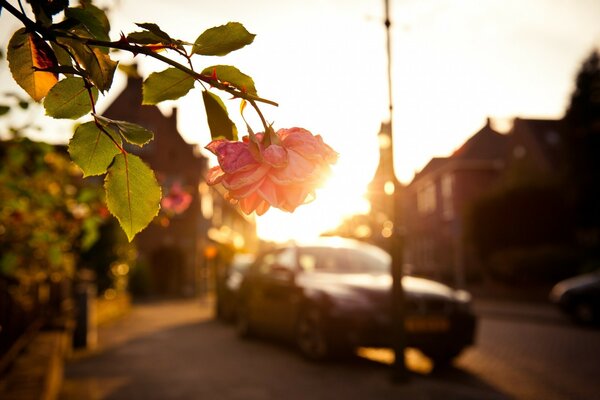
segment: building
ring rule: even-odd
[[[508,138],[491,128],[489,118],[486,125],[450,156],[442,158],[434,158],[418,173],[407,187],[405,204],[406,228],[405,260],[413,273],[448,282],[460,287],[464,286],[467,269],[472,267],[468,251],[468,244],[463,241],[464,213],[471,201],[484,193],[497,183],[505,169]]]
[[[154,132],[154,140],[141,148],[129,144],[127,150],[138,155],[152,167],[162,188],[164,197],[175,191],[188,198],[189,203],[184,209],[169,213],[164,204],[160,213],[147,228],[136,236],[135,243],[139,254],[138,261],[148,269],[150,291],[153,295],[170,296],[192,296],[209,292],[214,286],[214,269],[221,263],[227,262],[226,253],[252,248],[257,245],[255,225],[253,219],[243,216],[237,208],[224,200],[219,192],[205,184],[205,176],[208,166],[208,160],[202,156],[196,147],[185,142],[177,130],[177,108],[166,118],[156,106],[142,105],[142,79],[136,76],[130,76],[125,89],[106,110],[104,114],[108,118],[133,122]]]
[[[479,275],[481,266],[472,251],[472,247],[464,234],[466,213],[473,202],[501,185],[509,186],[534,182],[551,182],[559,178],[562,171],[564,122],[560,120],[548,120],[515,118],[511,130],[505,135],[492,129],[489,118],[485,125],[450,156],[434,158],[416,175],[406,189],[405,200],[405,217],[406,231],[405,260],[413,273],[444,281],[462,288],[468,278]]]

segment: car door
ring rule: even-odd
[[[296,252],[295,248],[286,248],[265,255],[261,260],[257,271],[255,287],[255,317],[260,326],[267,332],[278,336],[287,335],[293,322],[293,314],[292,310],[297,296],[295,284],[295,277],[297,270]]]

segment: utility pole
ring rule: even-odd
[[[390,248],[392,260],[391,270],[392,276],[391,310],[392,322],[392,347],[395,355],[392,367],[392,380],[395,382],[406,382],[409,376],[406,367],[405,360],[406,336],[404,324],[404,318],[405,314],[404,305],[404,291],[402,286],[403,264],[403,242],[400,230],[400,219],[398,213],[398,208],[400,193],[399,187],[395,187],[393,194],[393,205],[390,211],[393,214],[389,216],[393,224],[393,233],[390,238],[391,244]],[[389,0],[385,0],[385,19],[387,60],[389,120],[392,159],[390,164],[391,172],[391,176],[395,177],[394,166],[393,147],[393,104],[392,71],[391,30],[391,26]],[[395,178],[394,182],[398,182]]]

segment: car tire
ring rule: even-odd
[[[438,370],[443,369],[450,367],[454,359],[461,353],[462,349],[438,349],[434,350],[421,350],[425,355],[433,361],[434,365],[434,369]]]
[[[300,313],[296,326],[296,344],[301,353],[308,359],[314,361],[322,361],[329,357],[331,349],[327,336],[322,312],[317,307],[308,307]]]
[[[254,333],[252,328],[250,319],[249,314],[248,305],[240,304],[237,311],[237,315],[235,321],[236,332],[239,338],[251,338]]]

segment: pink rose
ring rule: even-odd
[[[290,128],[272,132],[270,137],[266,138],[264,134],[256,134],[252,140],[248,137],[244,137],[242,142],[233,142],[223,139],[214,140],[205,147],[216,155],[219,164],[208,171],[207,180],[209,185],[222,184],[227,191],[226,197],[233,202],[238,202],[243,212],[249,214],[254,211],[261,216],[272,206],[290,212],[314,197],[314,190],[323,183],[324,179],[330,172],[330,165],[336,162],[338,154],[325,144],[320,136],[301,128]]]
[[[175,182],[169,190],[167,195],[161,199],[161,207],[166,211],[171,214],[180,214],[186,211],[191,203],[192,199],[192,195],[184,190],[179,182]]]

